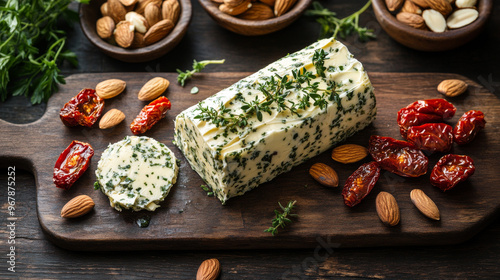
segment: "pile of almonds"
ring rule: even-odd
[[[284,14],[290,10],[293,5],[298,1],[296,0],[211,0],[220,5],[219,10],[225,13],[242,19],[249,20],[264,20],[269,19],[274,17],[278,17]]]
[[[440,33],[447,30],[456,29],[469,25],[477,19],[479,14],[476,8],[477,0],[385,0],[388,10],[392,12],[397,12],[396,19],[401,22],[417,29],[430,30],[434,32]]]
[[[124,48],[139,48],[150,45],[162,39],[168,35],[174,27],[178,20],[180,13],[180,5],[178,0],[109,0],[100,7],[102,17],[97,20],[96,29],[99,36],[112,44],[116,44]]]

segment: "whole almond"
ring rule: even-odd
[[[177,21],[179,17],[180,13],[180,6],[178,0],[164,0],[162,6],[162,17],[165,21],[165,19],[169,19],[175,24]]]
[[[137,2],[137,0],[119,0],[123,6],[128,7],[135,5]]]
[[[112,98],[118,95],[123,92],[123,91],[126,87],[126,82],[122,80],[118,79],[108,79],[97,84],[96,87],[96,94],[100,97],[104,99],[107,99]]]
[[[397,20],[410,26],[414,28],[421,29],[425,29],[426,27],[425,21],[424,21],[423,17],[417,14],[405,12],[401,12],[396,15]]]
[[[133,12],[128,12],[125,17],[126,20],[134,25],[134,31],[136,31],[140,33],[146,33],[149,26],[147,21],[146,18],[141,15],[137,13],[132,11]]]
[[[472,8],[476,6],[477,0],[456,0],[455,4],[457,7],[458,8]]]
[[[134,32],[134,38],[130,47],[130,48],[134,49],[144,47],[146,46],[144,42],[144,34],[138,32]]]
[[[236,7],[240,5],[246,1],[247,0],[224,0],[223,3],[230,7]]]
[[[381,221],[385,224],[389,226],[394,226],[398,224],[400,220],[400,213],[398,205],[396,200],[392,194],[385,192],[380,192],[376,198],[376,209],[379,217]]]
[[[271,7],[274,7],[276,0],[261,0],[259,1]]]
[[[428,28],[434,32],[440,33],[445,31],[446,29],[446,21],[443,15],[439,12],[435,10],[431,9],[428,9],[423,11],[422,16]]]
[[[274,17],[274,14],[272,8],[265,4],[261,3],[253,3],[251,8],[246,11],[237,17],[242,19],[249,20],[264,20],[269,19]]]
[[[418,208],[419,211],[427,217],[434,220],[440,220],[440,213],[438,208],[434,202],[421,190],[419,189],[413,189],[410,194],[411,201],[412,201],[414,205]]]
[[[66,218],[72,218],[79,217],[86,214],[92,210],[95,205],[94,201],[89,196],[85,195],[80,195],[76,197],[67,202],[64,206],[61,211],[61,217]]]
[[[212,259],[208,259],[202,262],[197,272],[196,279],[197,280],[215,280],[219,276],[221,269],[220,263],[217,259],[213,258]]]
[[[125,8],[119,1],[120,0],[108,0],[108,8],[109,16],[114,19],[115,24],[125,20],[125,16],[127,12]]]
[[[213,2],[219,4],[223,4],[224,2],[224,0],[210,0]]]
[[[120,46],[124,48],[126,48],[130,47],[133,41],[134,37],[134,26],[131,22],[125,21],[120,21],[116,26],[116,28],[114,32],[114,36],[116,43]]]
[[[445,17],[453,11],[451,4],[446,0],[426,0],[430,7],[430,8],[435,10],[441,13]]]
[[[150,45],[162,39],[168,35],[174,27],[174,25],[172,21],[168,19],[164,20],[162,20],[152,26],[144,36],[144,41],[145,45]]]
[[[125,118],[125,114],[119,110],[115,109],[112,109],[105,113],[100,120],[99,124],[99,128],[102,129],[107,129],[115,126],[122,122]]]
[[[450,29],[454,29],[463,27],[473,22],[477,19],[479,15],[478,11],[474,9],[467,8],[465,9],[460,9],[454,12],[448,17],[447,21],[447,25]]]
[[[153,3],[149,3],[146,7],[144,11],[144,16],[146,19],[150,27],[151,26],[162,20],[162,15],[160,7]]]
[[[466,91],[468,87],[467,83],[461,80],[457,79],[447,79],[449,80],[444,80],[438,85],[437,90],[442,94],[448,97],[454,97],[460,95]]]
[[[385,0],[386,5],[389,11],[395,11],[401,8],[404,2],[404,0]]]
[[[411,0],[412,2],[422,8],[428,8],[430,7],[427,1],[428,0]]]
[[[310,168],[309,173],[316,181],[325,186],[330,187],[337,187],[339,184],[339,179],[337,174],[332,168],[325,164],[321,163],[316,163]]]
[[[107,2],[103,3],[100,7],[100,10],[103,17],[108,16],[109,16],[108,3],[109,2]]]
[[[143,14],[145,9],[148,4],[152,3],[158,6],[159,8],[162,4],[162,0],[138,0],[138,1],[135,8],[135,12],[140,13],[138,14]]]
[[[105,16],[97,20],[96,26],[96,30],[99,36],[103,39],[107,39],[111,37],[115,28],[115,24],[113,19],[109,16]]]
[[[332,159],[338,162],[346,164],[351,163],[353,163],[361,160],[365,158],[368,154],[368,149],[362,146],[354,144],[346,144],[337,147],[333,149],[332,154]]]
[[[274,13],[276,17],[280,16],[287,12],[296,2],[298,0],[276,0],[274,8]]]
[[[415,4],[410,0],[406,0],[403,5],[401,12],[405,12],[410,13],[421,15],[422,13],[422,11],[420,7]]]
[[[141,89],[138,94],[138,99],[142,101],[147,101],[155,99],[159,96],[168,88],[170,83],[167,79],[160,77],[155,77],[147,82]]]
[[[239,6],[233,7],[231,7],[225,4],[223,4],[219,6],[219,10],[224,13],[235,16],[243,13],[252,7],[252,4],[250,0],[246,0],[244,3]]]

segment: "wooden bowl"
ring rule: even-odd
[[[90,41],[104,53],[118,60],[126,62],[144,62],[153,60],[164,55],[175,47],[182,39],[186,32],[190,22],[192,14],[192,8],[190,0],[179,0],[181,8],[181,13],[177,22],[174,28],[166,37],[151,45],[136,49],[127,49],[113,45],[102,39],[98,35],[96,31],[96,21],[101,17],[100,6],[107,0],[93,0],[88,4],[80,4],[79,14],[80,16],[80,24],[83,32]]]
[[[444,51],[456,48],[474,39],[483,29],[487,20],[491,13],[493,0],[478,0],[478,7],[479,16],[473,23],[461,28],[453,30],[448,30],[442,33],[436,33],[431,31],[415,29],[398,21],[395,16],[388,11],[384,0],[373,0],[373,8],[377,19],[381,26],[387,33],[391,37],[398,42],[410,48],[423,51]]]
[[[312,1],[313,0],[298,0],[296,4],[286,13],[278,17],[270,19],[257,21],[258,20],[246,20],[235,17],[222,12],[218,8],[219,4],[215,3],[210,0],[198,0],[199,2],[209,15],[221,26],[233,32],[243,35],[250,36],[254,36],[268,34],[283,29],[301,16],[305,11]]]

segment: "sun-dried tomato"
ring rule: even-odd
[[[454,141],[459,145],[470,143],[476,136],[479,131],[485,127],[486,122],[484,118],[484,114],[480,111],[476,110],[470,110],[462,115],[458,122],[453,131]]]
[[[448,152],[452,148],[453,142],[453,136],[452,131],[453,129],[450,125],[442,123],[430,123],[417,126],[413,126],[408,129],[407,134],[407,140],[413,144],[418,148],[432,152]]]
[[[347,180],[344,186],[342,193],[344,202],[347,206],[352,207],[360,203],[362,199],[368,195],[371,191],[378,180],[380,175],[381,170],[376,162],[372,161],[373,162],[366,163],[360,166]]]
[[[432,170],[430,178],[431,184],[439,188],[444,191],[450,190],[458,184],[474,174],[475,168],[473,161],[469,156],[463,155],[448,154],[442,157],[437,163]]]
[[[58,188],[69,189],[81,175],[85,172],[89,165],[91,159],[94,154],[94,151],[90,144],[78,141],[73,141],[60,155],[55,164],[53,177],[53,181]]]
[[[60,112],[60,117],[64,125],[71,127],[73,126],[80,125],[90,127],[94,124],[101,115],[104,105],[104,100],[96,94],[94,89],[83,89],[74,97],[67,103],[63,107]]]
[[[167,112],[171,108],[171,104],[167,97],[161,96],[144,107],[134,121],[131,123],[130,128],[133,134],[138,135],[143,133],[148,130],[161,119],[164,118]]]
[[[390,137],[384,137],[372,135],[369,141],[369,152],[373,158],[379,165],[381,168],[405,177],[417,177],[427,173],[428,159],[416,146],[411,143],[394,139]]]
[[[416,126],[428,123],[442,122],[453,117],[456,111],[454,105],[443,99],[430,99],[426,100],[419,100],[410,104],[406,107],[401,109],[398,113],[397,121],[400,128],[400,132],[403,137],[406,138],[406,134],[409,127]]]

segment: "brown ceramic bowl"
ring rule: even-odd
[[[283,29],[301,16],[305,11],[312,1],[313,0],[298,0],[292,8],[286,13],[278,17],[270,19],[258,21],[256,20],[246,20],[235,17],[222,12],[218,8],[219,4],[215,3],[210,0],[198,0],[199,2],[209,15],[221,26],[233,32],[243,35],[250,36],[254,36],[268,34]]]
[[[444,51],[456,48],[474,39],[483,29],[492,9],[493,0],[479,0],[477,5],[479,16],[473,23],[461,28],[453,30],[448,30],[442,33],[435,33],[431,31],[415,29],[398,21],[395,16],[388,11],[384,0],[373,0],[373,8],[377,19],[381,26],[387,33],[391,37],[398,42],[406,46],[417,50],[426,51]]]
[[[102,39],[98,35],[96,31],[96,21],[102,16],[100,12],[100,6],[107,0],[93,0],[88,4],[80,4],[79,14],[80,16],[80,24],[83,32],[90,41],[103,52],[116,59],[126,62],[144,62],[153,60],[164,55],[175,47],[182,39],[186,32],[192,16],[192,8],[190,0],[179,0],[181,8],[181,13],[179,19],[174,28],[166,37],[151,45],[142,48],[134,49],[125,49],[121,47],[113,45]]]

